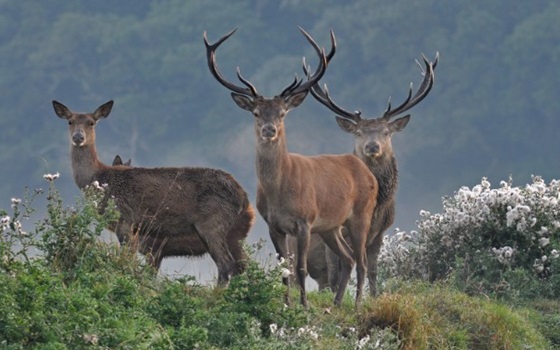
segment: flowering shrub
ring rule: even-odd
[[[483,293],[515,291],[525,293],[522,289],[534,286],[530,292],[553,297],[560,295],[560,289],[554,287],[560,281],[560,262],[558,258],[560,249],[560,181],[554,180],[547,185],[541,177],[533,176],[532,183],[522,187],[512,187],[511,180],[501,182],[499,188],[492,189],[486,178],[471,189],[462,186],[452,197],[443,198],[443,213],[433,214],[421,210],[418,231],[405,232],[397,231],[395,235],[385,237],[384,246],[380,255],[380,262],[384,276],[401,276],[407,278],[420,278],[432,281],[450,277],[467,289],[475,289]]]

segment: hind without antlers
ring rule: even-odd
[[[111,113],[113,101],[105,103],[92,113],[75,113],[57,101],[53,101],[54,110],[57,116],[68,121],[73,177],[80,190],[97,180],[101,184],[107,184],[105,191],[107,198],[114,198],[123,222],[128,223],[139,237],[141,253],[147,255],[151,264],[158,270],[163,258],[169,256],[196,256],[209,253],[218,268],[218,285],[225,285],[232,275],[240,274],[245,268],[246,256],[241,243],[246,238],[254,220],[254,213],[246,193],[237,181],[229,174],[220,170],[207,168],[181,167],[149,168],[105,165],[98,158],[95,145],[95,127],[98,121],[107,117]]]
[[[357,271],[357,282],[356,303],[360,303],[366,271],[365,243],[377,196],[377,182],[363,162],[354,155],[329,155],[307,156],[288,152],[284,122],[287,113],[301,104],[311,88],[324,74],[326,67],[326,56],[309,34],[300,28],[303,35],[313,47],[319,58],[319,66],[306,83],[297,78],[278,95],[271,98],[263,97],[249,81],[241,76],[239,69],[236,74],[245,87],[228,82],[220,73],[216,63],[216,49],[236,31],[232,31],[211,45],[204,34],[209,69],[215,79],[231,91],[234,102],[241,108],[253,113],[256,139],[257,209],[268,225],[271,239],[280,258],[287,258],[288,252],[286,238],[289,234],[297,238],[296,275],[300,290],[300,303],[307,307],[305,284],[307,272],[307,257],[312,233],[319,235],[340,259],[342,267],[335,304],[340,304],[354,265]],[[349,232],[349,244],[342,238],[341,230],[344,224]],[[286,277],[283,283],[289,283]]]
[[[422,57],[424,68],[417,62],[421,69],[423,79],[417,91],[412,95],[413,87],[411,83],[408,95],[404,102],[395,108],[391,107],[390,98],[387,108],[381,116],[376,118],[363,118],[360,111],[349,111],[342,108],[333,101],[326,86],[322,89],[318,83],[313,86],[311,90],[312,95],[321,103],[335,113],[338,124],[343,131],[353,134],[355,138],[354,154],[360,158],[368,167],[379,183],[379,192],[377,200],[377,205],[371,225],[367,245],[368,269],[368,278],[370,294],[376,295],[377,260],[382,245],[384,232],[393,224],[395,215],[395,198],[398,180],[398,173],[396,160],[394,156],[391,139],[394,133],[403,130],[410,120],[410,115],[406,115],[394,120],[390,120],[404,113],[422,101],[431,90],[434,82],[434,71],[440,58],[437,52],[434,61],[430,62],[425,56]],[[329,272],[330,287],[334,289],[337,276],[336,272],[330,267]],[[334,54],[335,45],[327,57],[328,63]],[[304,71],[310,81],[309,70],[304,63]],[[336,266],[336,262],[330,261],[327,266]],[[320,266],[326,263],[318,262]],[[325,276],[319,276],[323,281]]]

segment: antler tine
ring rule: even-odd
[[[434,69],[438,62],[439,56],[439,52],[437,52],[435,58],[434,63],[430,63],[427,58],[423,55],[423,60],[426,68],[425,72],[421,67],[421,72],[424,78],[417,91],[412,98],[412,83],[411,83],[407,99],[400,105],[396,109],[391,109],[390,101],[387,109],[383,114],[382,118],[388,120],[391,118],[408,110],[423,100],[427,96],[431,89],[433,85],[435,76],[434,73]]]
[[[341,117],[347,119],[357,122],[362,119],[360,111],[350,112],[337,105],[332,99],[329,92],[326,83],[324,86],[324,91],[321,87],[317,82],[310,90],[313,97],[336,114]],[[306,65],[304,57],[303,64],[303,69],[305,74],[309,77],[310,68]]]
[[[215,53],[216,49],[226,40],[230,37],[236,32],[237,28],[235,28],[227,34],[221,38],[214,44],[210,44],[208,40],[206,31],[204,31],[203,36],[207,54],[207,61],[210,71],[215,78],[219,82],[227,88],[233,91],[238,93],[255,97],[258,95],[256,88],[247,80],[242,77],[238,67],[237,73],[238,77],[248,88],[241,87],[229,82],[223,77],[219,71],[215,58],[216,54]]]
[[[299,27],[300,30],[305,37],[313,47],[318,55],[319,55],[320,61],[319,65],[316,71],[307,81],[296,86],[292,89],[284,89],[283,94],[280,96],[285,96],[289,94],[294,94],[308,90],[321,79],[325,72],[327,64],[327,60],[324,49],[321,49],[313,39],[303,28]],[[331,39],[333,36],[331,34]],[[333,50],[331,48],[331,53]]]
[[[249,88],[250,91],[252,96],[255,97],[258,95],[256,88],[246,79],[241,75],[241,72],[239,67],[238,65],[236,72],[238,79]]]
[[[284,88],[280,95],[281,96],[286,96],[291,91],[297,87],[302,83],[302,80],[298,78],[297,73],[294,78],[294,80],[291,84]]]
[[[330,32],[331,40],[331,49],[329,53],[326,58],[327,58],[327,64],[328,64],[334,55],[336,51],[337,44],[336,43],[336,39],[334,33],[334,32],[331,28]]]

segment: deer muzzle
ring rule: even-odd
[[[72,142],[74,146],[82,146],[85,142],[85,133],[81,130],[76,130],[72,135]]]
[[[262,126],[260,133],[263,140],[269,141],[273,141],[277,136],[277,129],[274,125],[270,124],[265,124],[267,125]]]
[[[366,156],[371,157],[377,157],[381,155],[381,148],[379,143],[377,142],[369,142],[365,144],[363,148],[363,152]]]

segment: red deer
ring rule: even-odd
[[[105,103],[92,113],[75,113],[59,102],[53,101],[54,110],[57,116],[68,121],[71,147],[72,173],[77,186],[82,189],[96,181],[100,184],[107,184],[106,196],[114,198],[119,212],[125,222],[130,224],[139,237],[141,253],[147,255],[152,266],[159,270],[162,259],[168,256],[198,256],[209,253],[218,267],[218,285],[225,285],[232,275],[240,274],[245,269],[246,255],[243,249],[242,242],[247,236],[254,220],[254,213],[246,193],[239,183],[229,174],[221,170],[195,167],[182,167],[148,168],[104,165],[98,158],[95,145],[95,127],[98,121],[109,116],[114,101]]]
[[[235,29],[211,45],[204,34],[209,69],[215,79],[232,92],[232,98],[239,107],[253,113],[256,139],[257,209],[268,225],[270,237],[280,258],[287,258],[287,234],[297,237],[296,276],[300,291],[300,303],[307,308],[305,281],[307,270],[307,258],[311,234],[318,234],[341,260],[341,275],[334,303],[340,304],[354,265],[357,271],[357,282],[356,303],[360,304],[367,267],[365,251],[366,238],[377,197],[377,181],[361,160],[352,154],[307,156],[288,152],[284,124],[285,115],[303,102],[309,90],[324,74],[326,67],[325,53],[304,30],[299,28],[318,54],[320,61],[317,70],[307,82],[297,78],[278,95],[268,98],[259,94],[254,86],[237,71],[238,78],[246,87],[239,86],[227,81],[220,73],[215,60],[215,49],[234,33]],[[350,245],[342,238],[341,229],[344,224],[348,228]],[[289,283],[286,277],[284,283]]]
[[[423,59],[425,71],[419,63],[424,78],[413,97],[411,83],[407,99],[396,108],[392,108],[389,100],[388,106],[381,117],[375,118],[363,118],[360,111],[350,112],[338,106],[331,98],[326,85],[323,90],[317,82],[310,91],[314,98],[324,105],[336,114],[336,120],[343,131],[353,134],[355,138],[354,154],[362,160],[377,179],[379,186],[377,204],[370,228],[367,244],[368,274],[369,291],[372,296],[376,294],[377,263],[378,257],[383,241],[384,232],[393,224],[395,215],[395,198],[398,180],[398,173],[396,160],[394,156],[391,139],[393,134],[404,129],[410,118],[409,114],[392,121],[390,119],[402,114],[423,100],[429,94],[434,82],[434,71],[438,62],[439,56],[437,52],[434,61],[430,63],[424,55]],[[330,262],[318,262],[317,269],[321,269],[324,265],[329,265],[329,284],[333,289],[337,288],[335,282],[337,278],[336,270],[331,268],[337,264]],[[334,53],[336,44],[327,57],[328,64]],[[304,70],[310,80],[309,70],[304,64]],[[319,245],[316,249],[320,250],[324,248]]]

